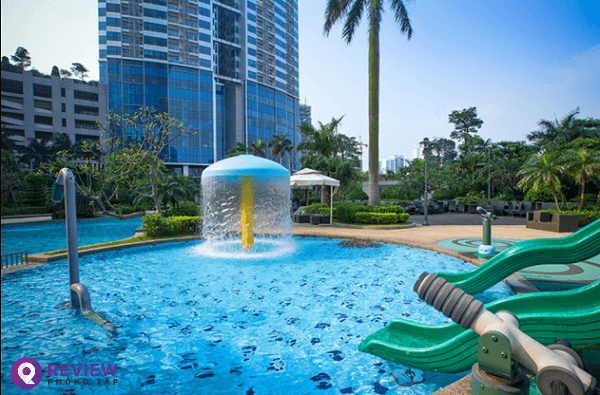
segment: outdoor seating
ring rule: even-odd
[[[456,201],[457,203],[457,208],[456,212],[459,213],[465,213],[466,208],[465,203],[464,201]]]
[[[509,211],[512,217],[516,216],[514,215],[520,216],[520,215],[522,211],[522,203],[520,202],[514,202],[513,207],[510,211],[509,209]]]
[[[450,200],[448,203],[448,212],[452,212],[456,213],[457,211],[457,201],[453,200]]]
[[[506,201],[504,206],[503,209],[503,215],[511,215],[511,211],[514,209],[514,205],[512,201]]]
[[[537,212],[531,212],[527,214],[526,227],[527,228],[549,231],[556,232],[573,232],[578,230],[578,215],[560,214],[556,214],[545,212],[535,211]]]
[[[493,214],[499,216],[503,215],[504,202],[502,201],[494,201],[492,204],[492,206]]]

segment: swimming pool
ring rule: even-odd
[[[67,248],[65,220],[25,224],[1,225],[1,246],[2,254],[20,251],[25,251],[29,254],[58,250]],[[134,236],[135,230],[142,225],[142,217],[125,220],[111,218],[77,220],[78,245],[82,246],[119,240]]]
[[[464,376],[414,371],[405,366],[389,363],[357,350],[359,341],[396,317],[439,325],[448,320],[417,298],[411,287],[423,271],[455,272],[468,270],[472,265],[444,255],[397,245],[361,249],[342,247],[339,240],[312,238],[295,238],[291,250],[279,257],[246,260],[200,257],[203,242],[176,243],[80,257],[82,283],[91,290],[93,307],[119,325],[119,333],[114,337],[73,310],[59,310],[54,307],[68,299],[68,275],[65,260],[2,277],[2,372],[8,372],[17,358],[32,357],[43,366],[53,364],[117,363],[116,384],[110,384],[113,393],[268,394],[333,393],[376,394],[428,394]],[[48,384],[45,376],[40,385],[29,391],[36,394],[74,390],[77,394],[104,393],[105,384],[76,385]],[[500,284],[476,297],[488,301],[511,295],[508,288]],[[2,378],[2,393],[19,393],[8,375]],[[397,384],[423,376],[425,382],[406,387]]]

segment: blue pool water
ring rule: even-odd
[[[448,320],[417,298],[411,287],[423,271],[459,272],[473,268],[470,264],[444,255],[397,245],[383,245],[378,248],[355,249],[339,246],[340,240],[297,237],[284,253],[263,259],[212,258],[203,252],[208,246],[200,241],[138,248],[81,257],[81,280],[90,290],[94,308],[108,317],[118,326],[119,334],[113,336],[72,309],[63,310],[54,308],[68,299],[68,274],[65,260],[2,277],[1,292],[2,394],[21,393],[10,378],[10,368],[16,360],[26,357],[35,358],[44,368],[51,364],[117,364],[116,384],[110,384],[111,393],[192,394],[428,394],[464,376],[414,371],[424,382],[407,387],[400,387],[392,373],[405,372],[409,367],[387,362],[356,350],[360,340],[397,317],[439,325]],[[48,384],[45,370],[44,380],[29,393],[105,393],[106,387],[94,378],[86,385]],[[512,295],[506,286],[499,284],[477,297],[485,302]]]
[[[1,246],[2,254],[20,251],[25,251],[29,254],[58,250],[67,248],[66,241],[66,230],[64,221],[51,221],[28,224],[2,225],[1,230]],[[82,246],[119,240],[134,236],[136,228],[142,226],[142,217],[125,220],[121,220],[112,218],[77,220],[78,245]]]

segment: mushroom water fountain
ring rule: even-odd
[[[241,155],[219,161],[210,166],[202,173],[203,223],[202,232],[206,242],[202,252],[208,254],[245,256],[272,253],[276,246],[289,245],[291,241],[290,195],[290,172],[282,166],[270,160],[249,155]]]

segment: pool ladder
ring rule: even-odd
[[[86,286],[80,283],[78,256],[77,235],[77,218],[75,194],[75,182],[73,174],[68,168],[63,168],[59,173],[52,192],[52,199],[56,204],[65,199],[65,215],[67,242],[67,249],[69,273],[70,291],[70,302],[66,306],[74,308],[79,308],[84,316],[112,333],[116,333],[116,326],[102,314],[94,311],[92,307],[90,293]]]

